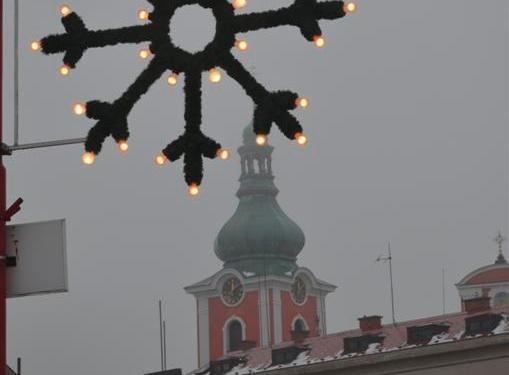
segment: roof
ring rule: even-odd
[[[385,336],[382,344],[373,344],[363,353],[358,353],[343,355],[344,338],[360,336],[364,334],[360,329],[351,330],[319,337],[310,338],[304,341],[302,345],[308,346],[308,350],[304,352],[292,363],[285,365],[271,366],[272,358],[272,349],[294,346],[293,342],[284,343],[273,347],[257,348],[243,353],[237,352],[230,356],[244,356],[248,362],[235,368],[228,373],[232,375],[240,375],[273,370],[280,368],[302,366],[316,363],[345,360],[355,357],[367,356],[382,353],[386,353],[416,348],[420,346],[426,347],[431,345],[453,343],[460,341],[467,341],[475,337],[465,337],[465,318],[470,317],[466,312],[460,312],[404,322],[393,325],[384,325],[381,330],[371,332]],[[435,336],[427,343],[422,345],[407,345],[407,328],[412,327],[429,325],[431,324],[446,324],[450,327],[448,333]],[[491,335],[509,335],[509,308],[489,310],[492,313],[501,314],[503,318],[497,328],[491,332]]]
[[[463,278],[456,286],[478,285],[483,284],[488,284],[501,283],[505,282],[509,283],[509,264],[492,264],[478,269],[473,271]]]

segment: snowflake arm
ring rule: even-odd
[[[202,121],[202,74],[200,70],[193,70],[186,73],[185,80],[185,120],[186,122],[184,134],[166,147],[163,153],[171,162],[175,161],[179,159],[184,155],[184,172],[186,183],[189,185],[195,184],[200,185],[203,178],[203,157],[214,159],[222,146],[202,133],[200,128]]]
[[[148,90],[161,76],[166,70],[165,66],[161,64],[160,57],[155,56],[151,61],[146,69],[140,74],[136,80],[126,91],[121,97],[112,103],[97,101],[91,101],[86,104],[86,116],[99,121],[89,131],[85,146],[86,151],[97,154],[102,150],[102,145],[107,137],[111,135],[117,142],[126,141],[129,137],[127,117],[134,106]]]
[[[48,54],[53,54],[65,52],[63,63],[73,69],[81,58],[86,50],[90,48],[100,48],[125,43],[139,43],[148,41],[153,38],[153,28],[151,24],[133,26],[114,29],[102,30],[88,30],[80,16],[73,12],[62,18],[62,23],[67,33],[47,36],[41,40],[41,48],[43,53]]]
[[[323,19],[332,20],[344,17],[346,14],[344,10],[345,5],[343,1],[337,1],[317,2],[317,0],[295,0],[294,4],[286,8],[258,13],[254,13],[235,16],[234,25],[236,32],[247,32],[287,25],[296,26],[299,28],[302,34],[307,40],[312,41],[314,37],[322,34],[318,21]]]
[[[223,59],[221,66],[228,74],[231,77],[238,82],[252,99],[256,105],[254,116],[254,131],[256,134],[269,135],[273,121],[285,136],[294,140],[297,133],[302,133],[303,129],[295,117],[288,112],[296,108],[297,94],[289,91],[283,91],[269,92],[254,78],[234,56],[231,54]]]

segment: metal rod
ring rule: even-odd
[[[445,268],[442,268],[442,302],[443,311],[444,316],[446,312],[446,301],[445,284]]]
[[[14,65],[14,144],[16,147],[19,143],[19,77],[19,24],[19,0],[14,0]]]
[[[162,302],[163,301],[159,300],[159,315],[160,335],[160,340],[161,360],[161,371],[164,371],[164,361],[163,342],[163,331],[162,312]]]
[[[396,324],[395,311],[394,291],[393,282],[392,261],[391,243],[389,240],[388,244],[389,262],[390,283],[391,289],[391,294],[392,314],[392,318],[394,326]]]
[[[164,370],[162,371],[166,371],[167,369],[167,357],[166,338],[166,320],[163,320],[163,346],[164,358],[163,362],[164,366]]]
[[[85,143],[86,138],[78,138],[74,139],[62,140],[53,141],[41,142],[19,145],[8,146],[10,151],[17,151],[49,147],[62,146],[70,145],[79,144]]]
[[[17,361],[17,375],[21,375],[21,358],[18,358]]]

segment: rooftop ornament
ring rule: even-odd
[[[114,29],[89,30],[79,15],[66,4],[59,7],[65,33],[46,37],[30,44],[31,49],[48,54],[64,53],[63,64],[59,69],[61,76],[68,76],[88,49],[125,44],[149,43],[149,47],[140,50],[139,57],[150,60],[146,68],[120,98],[110,102],[96,100],[72,105],[74,113],[97,121],[88,134],[82,159],[86,165],[93,164],[107,137],[111,136],[116,141],[121,152],[127,152],[129,138],[128,117],[134,106],[158,79],[168,73],[166,80],[170,86],[175,86],[181,74],[185,75],[184,89],[185,95],[185,130],[181,136],[167,145],[162,152],[155,157],[155,164],[162,165],[183,158],[185,179],[191,196],[197,195],[203,178],[203,157],[227,159],[230,153],[218,143],[202,133],[202,72],[208,72],[210,83],[217,83],[221,81],[222,70],[238,82],[255,103],[254,122],[253,126],[257,144],[265,145],[274,122],[285,136],[303,146],[309,142],[299,122],[289,111],[298,108],[306,108],[310,105],[309,99],[290,91],[269,91],[255,79],[233,55],[232,50],[244,51],[248,49],[248,42],[237,38],[235,34],[288,25],[296,26],[307,41],[322,49],[326,43],[318,21],[339,19],[356,10],[356,3],[339,1],[295,0],[293,5],[281,9],[249,14],[236,14],[236,10],[246,6],[246,0],[175,0],[147,0],[153,7],[152,11],[144,9],[138,11],[138,18],[146,24]],[[188,5],[195,5],[211,10],[216,20],[216,33],[212,41],[201,51],[192,53],[175,45],[171,35],[171,21],[177,10]]]

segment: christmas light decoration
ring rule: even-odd
[[[30,45],[30,48],[34,51],[39,51],[41,47],[41,45],[39,41],[32,41]]]
[[[234,10],[246,7],[247,0],[146,0],[154,7],[151,11],[142,9],[137,12],[137,19],[148,22],[142,25],[103,30],[89,30],[82,19],[67,4],[60,7],[65,33],[52,35],[31,43],[31,50],[40,50],[46,54],[64,53],[63,62],[66,70],[74,69],[87,49],[124,44],[148,43],[149,47],[140,50],[139,57],[149,60],[148,65],[121,97],[111,102],[95,100],[73,105],[74,114],[86,116],[98,122],[89,131],[85,146],[84,163],[91,164],[100,152],[106,138],[111,136],[118,142],[120,150],[127,151],[129,135],[127,119],[135,104],[165,72],[170,71],[167,81],[170,86],[176,85],[179,74],[184,74],[185,111],[185,131],[179,138],[169,144],[155,159],[157,166],[178,160],[183,156],[185,178],[192,196],[197,195],[203,178],[203,157],[225,159],[230,155],[222,146],[202,133],[202,72],[208,72],[210,82],[220,83],[223,71],[240,84],[256,105],[254,113],[254,130],[257,144],[265,145],[274,122],[285,136],[303,145],[308,142],[298,121],[290,112],[298,107],[306,108],[310,101],[290,91],[269,91],[256,80],[232,54],[234,48],[243,51],[248,49],[247,41],[236,38],[236,34],[289,25],[297,27],[305,39],[319,47],[326,45],[318,21],[339,19],[356,10],[356,4],[339,1],[294,0],[292,5],[276,10],[246,14],[236,14]],[[212,40],[203,50],[193,53],[176,46],[171,39],[171,21],[177,9],[188,5],[198,5],[212,12],[216,20],[216,33]]]

